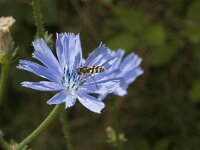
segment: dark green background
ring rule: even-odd
[[[53,41],[55,41],[55,33],[70,32],[80,33],[83,51],[85,58],[102,40],[110,49],[124,48],[127,53],[134,52],[143,58],[142,67],[145,73],[132,84],[128,88],[128,95],[122,98],[115,96],[110,96],[105,100],[106,106],[101,115],[98,115],[89,111],[77,102],[74,107],[66,110],[71,127],[73,142],[75,150],[110,150],[114,149],[111,145],[107,143],[106,128],[112,124],[113,116],[112,103],[116,100],[118,111],[118,120],[119,130],[124,133],[128,140],[124,144],[124,150],[200,150],[200,30],[200,0],[131,0],[41,0],[41,6],[45,29],[53,35]],[[14,140],[19,142],[35,128],[47,115],[53,107],[46,104],[46,101],[54,94],[49,92],[41,92],[21,87],[19,82],[26,81],[39,81],[42,79],[35,75],[16,69],[17,61],[11,67],[7,88],[6,98],[3,104],[0,108],[0,128],[4,132],[6,140]],[[33,50],[31,43],[33,41],[36,30],[32,13],[31,0],[0,0],[0,16],[13,16],[16,20],[12,33],[17,46],[19,46],[20,57],[24,59],[33,60],[31,57]],[[43,150],[49,150],[66,149],[65,139],[63,138],[62,127],[58,118],[54,123],[29,145],[32,149]]]

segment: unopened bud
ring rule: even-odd
[[[8,54],[9,56],[14,47],[14,43],[12,39],[11,33],[11,29],[14,23],[15,23],[15,19],[12,17],[1,17],[0,20],[0,62],[2,62],[9,57]]]
[[[6,52],[10,50],[11,50],[11,49],[13,45],[11,33],[11,28],[13,25],[15,21],[16,20],[12,17],[1,17],[0,20],[0,51],[5,53]]]

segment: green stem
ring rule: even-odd
[[[80,6],[78,1],[76,0],[70,0],[70,2],[72,6],[76,12],[83,23],[83,24],[88,31],[95,43],[99,42],[99,38],[98,37],[100,36],[98,36],[96,31],[90,22],[90,20],[89,20],[81,9],[81,6]]]
[[[0,85],[0,106],[3,101],[4,96],[6,87],[6,84],[8,76],[9,68],[9,64],[2,64],[1,70]]]
[[[120,131],[119,127],[118,112],[119,111],[118,108],[118,100],[114,100],[113,103],[112,118],[112,122],[114,129],[116,132],[116,136],[117,140],[116,138],[117,145],[117,149],[120,150],[122,150],[122,143],[120,142],[119,135],[120,132],[119,129]]]
[[[26,145],[30,142],[37,136],[45,129],[49,126],[49,125],[63,109],[64,108],[63,105],[59,104],[61,105],[56,105],[49,115],[47,117],[35,130],[20,143],[16,146],[14,150],[20,150]]]
[[[64,112],[60,114],[60,120],[62,124],[63,128],[64,137],[67,143],[67,149],[69,150],[73,150],[73,147],[71,135],[70,126],[68,120],[68,118],[66,117]]]
[[[35,24],[37,29],[37,35],[36,33],[37,38],[43,38],[44,40],[44,32],[42,18],[40,5],[40,1],[38,0],[33,0],[32,3],[33,11],[33,15],[35,20]]]
[[[0,137],[0,143],[1,147],[5,150],[9,150],[9,146],[6,141],[5,141],[3,137]]]

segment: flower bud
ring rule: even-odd
[[[12,39],[11,32],[11,28],[15,22],[15,19],[12,17],[1,17],[0,20],[0,63],[4,63],[6,60],[7,62],[9,61],[5,59],[9,59],[10,55],[12,55],[11,52],[12,51],[14,47],[14,43]]]

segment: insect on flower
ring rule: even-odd
[[[91,95],[95,94],[100,95],[104,95],[108,93],[112,93],[115,89],[121,86],[127,87],[125,81],[122,77],[116,77],[115,73],[118,74],[122,70],[116,67],[114,70],[110,69],[116,58],[112,53],[105,45],[101,44],[93,51],[85,61],[82,58],[82,52],[79,35],[77,35],[70,33],[65,33],[61,34],[57,34],[56,46],[56,50],[57,58],[53,53],[43,39],[40,39],[34,42],[33,41],[34,50],[33,57],[42,63],[42,65],[29,61],[24,60],[20,60],[18,68],[24,70],[31,72],[39,76],[48,80],[49,81],[31,82],[26,81],[22,82],[22,86],[33,89],[43,91],[60,91],[47,102],[48,105],[64,103],[66,108],[73,106],[77,100],[88,109],[99,114],[104,107],[105,107],[104,103]],[[92,78],[87,77],[92,75]]]
[[[89,74],[100,73],[105,71],[104,67],[100,66],[94,66],[90,67],[86,66],[87,67],[81,67],[77,69],[77,73],[80,75]]]
[[[89,75],[94,81],[95,82],[94,77],[91,75],[94,75],[96,73],[100,73],[105,71],[105,69],[103,67],[99,66],[94,66],[90,67],[86,66],[87,67],[81,67],[77,69],[77,73],[80,75],[83,75],[87,78]],[[97,89],[98,89],[98,87],[95,83]]]

